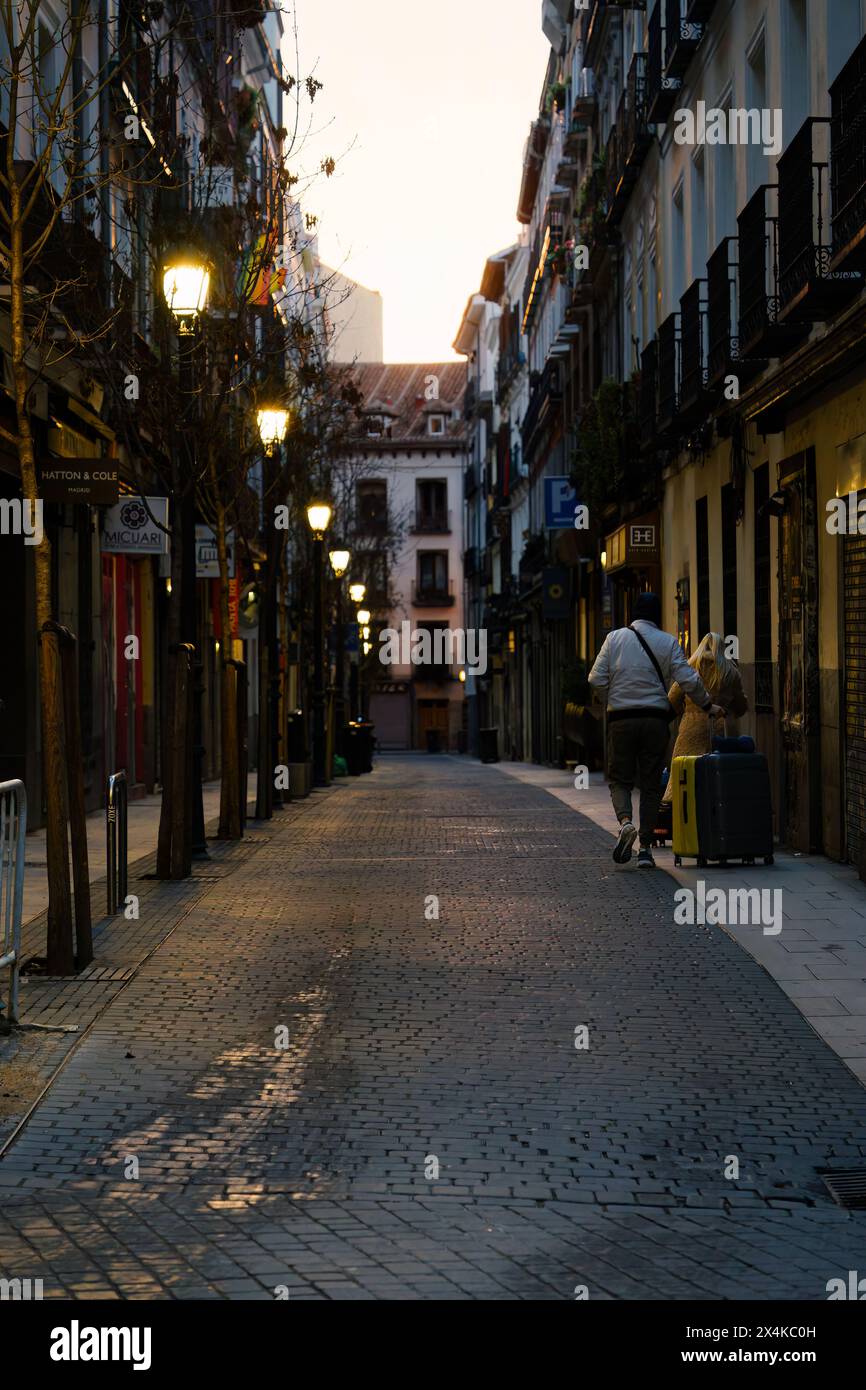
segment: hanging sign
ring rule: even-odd
[[[103,553],[142,554],[165,554],[168,550],[168,499],[164,497],[127,496],[108,509],[104,517],[101,547]]]
[[[196,524],[196,577],[200,579],[219,579],[220,575],[216,539],[214,531],[210,526]],[[233,579],[235,574],[235,542],[234,531],[227,531],[226,539],[229,579]]]
[[[54,503],[75,503],[112,505],[118,501],[118,464],[116,459],[102,458],[47,458],[42,461],[39,471],[39,494],[43,501]]]

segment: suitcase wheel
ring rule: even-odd
[[[774,856],[775,855],[771,854],[764,857],[764,865],[774,865]]]

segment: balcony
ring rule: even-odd
[[[449,580],[445,586],[436,586],[422,585],[417,581],[412,582],[412,606],[425,608],[440,607],[452,607],[455,601],[453,580]]]
[[[653,339],[643,350],[641,356],[639,410],[639,421],[642,452],[647,452],[654,447],[657,424],[658,350],[657,339]]]
[[[832,117],[831,122],[832,270],[866,267],[866,111],[866,40],[864,38],[830,88]]]
[[[665,0],[665,71],[669,77],[682,80],[694,56],[703,37],[704,25],[688,17],[689,4],[687,0]]]
[[[708,260],[707,269],[707,386],[712,391],[723,389],[727,377],[734,375],[741,384],[765,369],[768,364],[766,359],[744,359],[739,356],[739,341],[736,331],[737,320],[736,311],[737,237],[723,238]]]
[[[632,59],[627,78],[625,100],[625,118],[622,149],[625,167],[637,174],[651,145],[653,138],[647,118],[647,54],[637,52]]]
[[[624,121],[624,107],[622,101],[616,123],[612,126],[607,143],[605,167],[606,175],[606,225],[608,229],[617,228],[624,213],[631,187],[631,181],[627,180],[623,164],[621,145],[621,132]]]
[[[678,424],[687,431],[705,414],[709,406],[707,361],[708,345],[707,302],[707,280],[697,278],[682,297],[680,303],[681,343],[680,347],[681,367],[678,407]]]
[[[551,357],[546,364],[531,393],[528,408],[521,427],[524,455],[529,456],[531,448],[531,441],[538,430],[547,423],[551,415],[556,413],[561,405],[563,397],[561,367],[557,359]]]
[[[416,513],[415,521],[410,530],[411,534],[451,534],[451,511],[444,512],[430,513]]]
[[[779,320],[808,324],[824,321],[840,310],[862,288],[862,273],[853,269],[832,271],[830,265],[832,253],[829,212],[829,121],[823,118],[808,118],[777,162],[779,197]]]
[[[579,154],[590,132],[597,110],[593,70],[589,68],[583,68],[579,76],[577,85],[572,94],[570,119],[564,138],[563,149],[565,154],[573,157]]]
[[[662,124],[666,122],[677,101],[682,85],[682,79],[665,71],[664,29],[662,11],[665,0],[656,0],[656,4],[650,15],[648,23],[647,80],[646,113],[647,121],[651,124]]]
[[[679,313],[672,313],[660,326],[658,332],[658,396],[657,433],[662,436],[671,435],[677,415],[680,355]]]
[[[778,187],[774,185],[761,185],[738,216],[739,294],[739,320],[738,327],[739,349],[741,356],[762,358],[784,356],[806,336],[809,328],[779,321]]]

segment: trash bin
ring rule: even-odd
[[[439,729],[431,728],[426,731],[426,736],[427,752],[431,754],[437,754],[442,752],[441,733]]]
[[[479,758],[484,763],[493,763],[499,761],[498,746],[498,728],[479,729]]]
[[[357,723],[351,722],[343,727],[343,747],[348,776],[360,776],[363,770],[363,732]]]

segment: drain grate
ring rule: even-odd
[[[820,1174],[822,1180],[836,1203],[847,1209],[866,1210],[866,1168],[829,1172]]]

